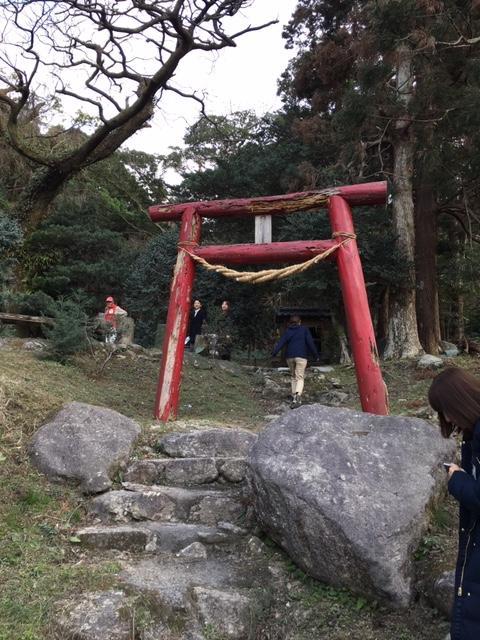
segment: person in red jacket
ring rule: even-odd
[[[126,311],[116,304],[114,299],[112,296],[108,296],[105,301],[106,303],[104,314],[104,321],[108,327],[108,329],[105,335],[105,342],[109,344],[114,344],[117,338],[118,332],[118,317],[127,315],[127,311]]]

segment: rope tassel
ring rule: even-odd
[[[332,239],[339,237],[345,238],[341,242],[308,260],[302,263],[289,266],[277,269],[269,269],[252,272],[246,272],[234,270],[222,265],[212,264],[188,250],[186,243],[179,243],[178,248],[186,253],[196,262],[205,268],[206,270],[215,272],[226,277],[242,283],[258,284],[274,280],[277,280],[301,273],[328,257],[336,251],[343,245],[356,238],[355,234],[344,232],[336,232],[332,234]],[[187,246],[192,246],[190,242]]]

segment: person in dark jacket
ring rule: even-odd
[[[428,394],[429,403],[438,414],[442,436],[447,438],[457,431],[462,435],[461,458],[461,466],[452,463],[448,470],[448,491],[460,504],[459,532],[459,543],[455,579],[455,596],[451,619],[450,640],[480,640],[480,381],[464,370],[452,367],[441,372],[433,381]]]
[[[186,340],[186,345],[188,345],[189,349],[193,351],[195,344],[196,336],[202,333],[202,325],[206,318],[206,313],[202,306],[201,300],[196,299],[193,303],[193,309],[190,315],[190,319],[188,333]]]
[[[286,359],[291,373],[292,407],[301,403],[301,398],[304,386],[304,376],[309,354],[312,354],[315,360],[319,360],[319,355],[310,332],[308,328],[301,325],[301,318],[297,315],[293,315],[290,319],[290,324],[287,330],[276,344],[273,350],[272,356],[275,356],[282,348],[286,347]]]

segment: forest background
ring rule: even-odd
[[[22,55],[22,61],[3,53],[0,98],[0,310],[67,318],[67,326],[79,326],[103,307],[105,295],[112,294],[136,321],[136,340],[146,346],[153,345],[158,324],[165,319],[178,233],[176,224],[152,225],[145,212],[150,204],[273,195],[365,181],[388,180],[392,199],[388,207],[355,209],[355,224],[378,343],[384,358],[411,357],[422,351],[438,354],[441,339],[463,344],[480,334],[479,283],[476,266],[480,239],[480,212],[476,199],[480,188],[479,153],[480,109],[480,2],[464,0],[301,0],[284,32],[285,44],[297,52],[278,83],[284,107],[260,117],[245,111],[224,115],[203,114],[185,135],[184,145],[162,156],[122,149],[122,143],[148,122],[165,91],[176,91],[170,84],[178,60],[199,50],[217,50],[229,45],[243,34],[227,32],[227,18],[252,1],[209,2],[209,13],[186,0],[167,12],[163,2],[151,3],[150,15],[143,15],[138,2],[124,0],[105,10],[106,3],[50,2],[3,3],[0,12],[13,25],[10,42]],[[207,308],[218,307],[223,299],[230,299],[240,346],[251,349],[271,346],[276,310],[282,306],[328,307],[341,339],[344,323],[341,295],[333,264],[317,266],[301,276],[262,286],[241,285],[199,270],[195,291]],[[274,218],[273,241],[329,238],[330,228],[324,211]],[[204,224],[204,243],[253,242],[252,220],[215,221]],[[81,92],[62,80],[49,94],[40,75],[42,65],[61,76],[84,65],[91,71]],[[151,29],[157,30],[151,70],[137,65],[125,38],[142,38],[151,45]],[[81,104],[70,127],[47,124],[66,95]],[[80,39],[75,29],[80,23],[107,34],[105,41]],[[182,177],[178,185],[168,185],[161,177],[172,168]],[[87,102],[98,110],[94,118],[81,109]],[[53,59],[44,60],[45,32]],[[129,93],[121,104],[114,91]]]

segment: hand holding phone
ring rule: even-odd
[[[443,465],[446,471],[448,472],[450,468],[453,463],[445,463],[444,461]]]

